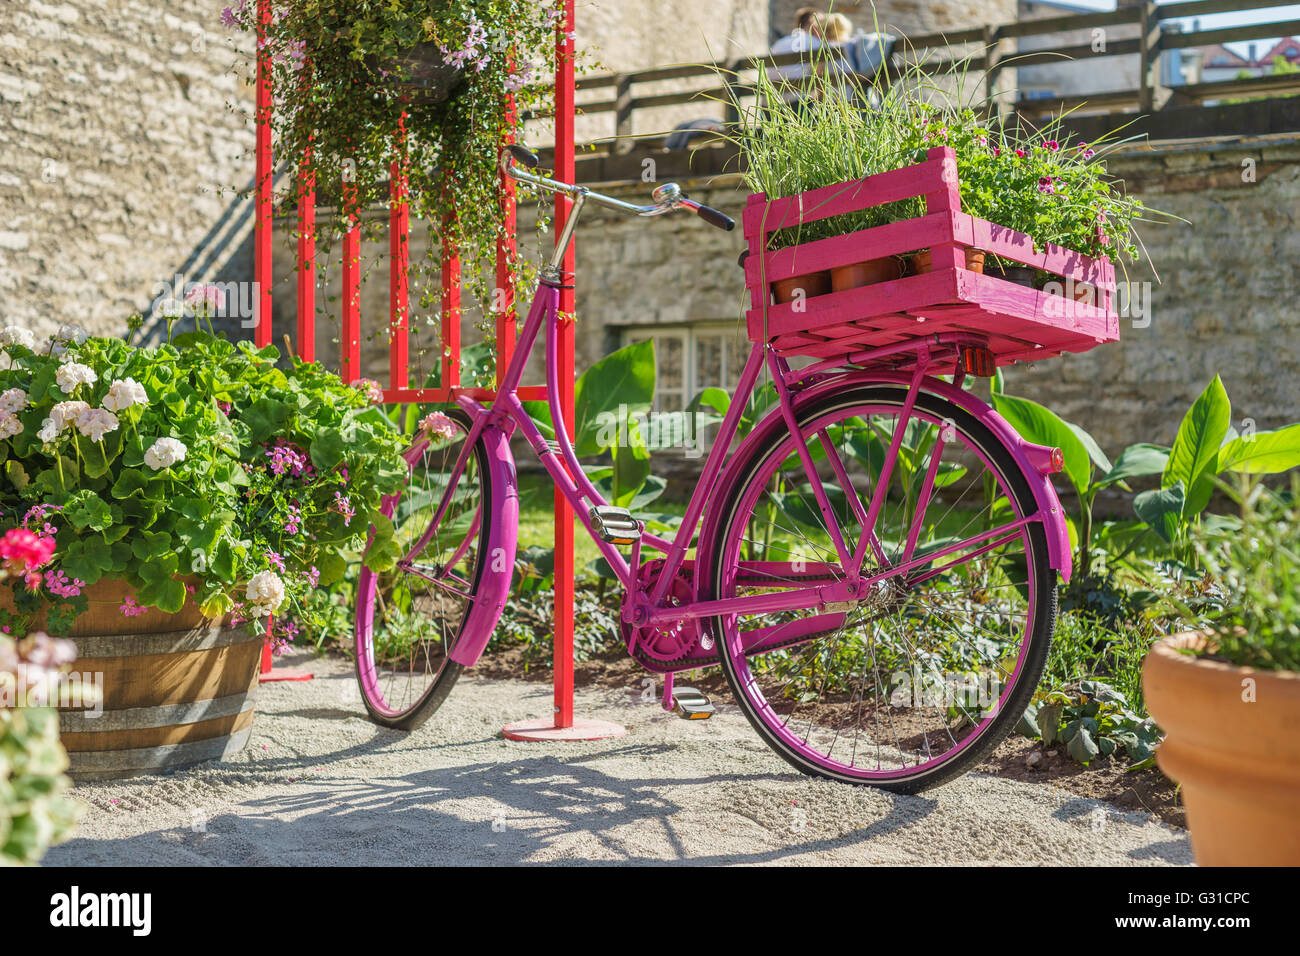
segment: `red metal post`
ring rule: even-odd
[[[409,205],[407,197],[407,186],[405,114],[403,114],[398,131],[399,157],[392,165],[390,173],[390,387],[395,389],[408,387],[409,294],[408,285],[409,255]]]
[[[343,239],[343,257],[341,283],[343,300],[341,330],[341,371],[340,376],[345,383],[352,383],[361,377],[360,366],[360,228],[358,215],[354,212],[349,216],[349,227]],[[351,209],[354,205],[356,190],[355,183],[345,178],[342,188],[344,206]]]
[[[271,289],[272,285],[272,148],[271,125],[272,106],[270,50],[266,45],[266,38],[272,23],[272,0],[258,0],[256,100],[255,214],[254,267],[256,314],[255,343],[259,348],[270,344],[272,335]]]
[[[457,249],[447,235],[454,219],[454,211],[443,220],[441,279],[441,338],[440,383],[443,388],[454,388],[460,385],[460,321],[461,311],[460,288],[460,262]]]
[[[495,289],[497,358],[495,384],[499,388],[512,358],[515,346],[516,326],[514,311],[515,294],[513,268],[516,252],[516,182],[503,172],[499,172],[500,205],[503,222],[503,231],[498,237],[496,248],[496,278]],[[514,142],[517,119],[513,94],[507,94],[506,119],[501,142],[503,147]]]
[[[297,319],[296,342],[298,357],[305,362],[315,362],[315,333],[314,329],[315,291],[315,172],[309,168],[310,152],[303,156],[299,177],[298,208]]]
[[[573,705],[574,683],[573,656],[574,598],[574,516],[566,498],[557,489],[555,494],[554,609],[554,700],[556,728],[570,728],[574,722]],[[575,180],[574,125],[575,113],[574,32],[575,26],[574,0],[565,0],[563,18],[557,26],[557,70],[555,86],[555,169],[557,178],[564,183]],[[563,315],[558,332],[560,382],[559,388],[564,424],[571,435],[574,427],[574,274],[576,258],[574,244],[570,244],[563,263],[563,271],[568,280],[560,293],[560,310]],[[557,239],[562,232],[571,208],[571,200],[557,195],[554,220]]]

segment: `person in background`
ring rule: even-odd
[[[820,33],[826,43],[825,68],[835,70],[843,74],[856,74],[864,79],[853,83],[861,91],[867,106],[877,106],[878,94],[874,87],[874,81],[891,52],[895,37],[885,33],[866,33],[860,30],[855,30],[849,18],[841,14],[831,13],[820,17]],[[863,82],[870,84],[863,89]]]
[[[815,7],[803,7],[796,12],[793,29],[790,34],[780,37],[772,44],[770,52],[773,56],[797,53],[804,59],[822,45],[818,23],[823,15]],[[775,67],[774,71],[777,79],[792,80],[808,75],[809,69],[807,62],[801,62]]]

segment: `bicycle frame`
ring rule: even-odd
[[[845,610],[882,581],[930,565],[926,578],[1000,546],[1033,522],[1046,528],[1051,566],[1070,579],[1070,546],[1059,502],[1050,482],[1050,450],[1026,442],[987,405],[961,389],[960,375],[950,384],[929,375],[931,349],[950,349],[960,343],[937,335],[847,358],[857,368],[843,369],[844,362],[830,360],[797,371],[761,344],[754,344],[677,532],[670,540],[646,533],[634,544],[629,558],[594,532],[588,508],[608,504],[582,470],[561,413],[558,366],[559,275],[544,274],[523,326],[515,352],[494,400],[488,407],[463,394],[455,400],[473,421],[429,530],[416,550],[423,546],[446,511],[471,449],[484,437],[494,458],[505,458],[509,467],[497,469],[513,489],[515,477],[507,440],[517,426],[632,599],[624,615],[632,625],[658,625],[731,613],[760,613],[820,607],[826,614]],[[742,415],[766,363],[778,391],[779,417],[769,416],[736,451],[739,459],[748,444],[778,426],[788,428],[840,557],[840,575],[825,567],[829,583],[719,600],[697,600],[670,604],[665,601],[670,585],[685,563],[713,489],[717,487]],[[1037,510],[918,559],[913,554],[925,508],[918,508],[901,561],[890,565],[873,534],[916,397],[922,390],[939,394],[972,411],[1011,450],[1031,484]],[[906,384],[907,398],[867,508],[850,489],[842,461],[828,452],[833,471],[854,507],[862,532],[856,542],[845,540],[797,424],[797,406],[851,382]],[[516,392],[538,335],[545,331],[547,399],[555,429],[554,444],[547,441],[522,405]],[[468,665],[475,663],[489,639],[509,591],[509,569],[488,614],[451,652],[452,660]],[[642,544],[663,553],[665,564],[646,588],[638,578]],[[891,372],[871,364],[906,353],[915,354],[915,367],[910,373]],[[933,491],[939,455],[935,453],[920,492],[927,501]],[[518,527],[509,527],[502,538],[512,569]],[[714,527],[706,520],[697,547],[711,542]],[[861,571],[871,550],[877,569],[864,577]],[[962,559],[934,568],[940,558],[964,551]],[[816,573],[820,562],[807,562],[804,569]]]

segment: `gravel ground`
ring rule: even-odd
[[[973,774],[916,797],[819,781],[796,774],[760,742],[738,710],[722,701],[712,720],[687,722],[641,700],[643,689],[579,691],[579,714],[621,722],[630,732],[622,739],[568,744],[511,743],[498,735],[505,722],[550,712],[550,692],[544,685],[463,677],[442,709],[421,729],[409,735],[377,727],[366,719],[349,668],[337,661],[304,658],[284,663],[310,666],[315,681],[263,685],[250,746],[231,761],[167,775],[82,785],[76,791],[89,805],[76,837],[48,853],[46,865],[254,865],[604,863],[695,864],[1189,864],[1192,856],[1185,831],[1044,785]]]

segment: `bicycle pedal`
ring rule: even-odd
[[[694,720],[701,720],[710,718],[714,712],[714,708],[708,697],[696,688],[688,687],[675,688],[673,695],[675,712],[685,719]]]
[[[598,506],[589,509],[589,516],[593,530],[604,542],[620,545],[632,544],[641,538],[642,524],[626,509],[614,506]]]

